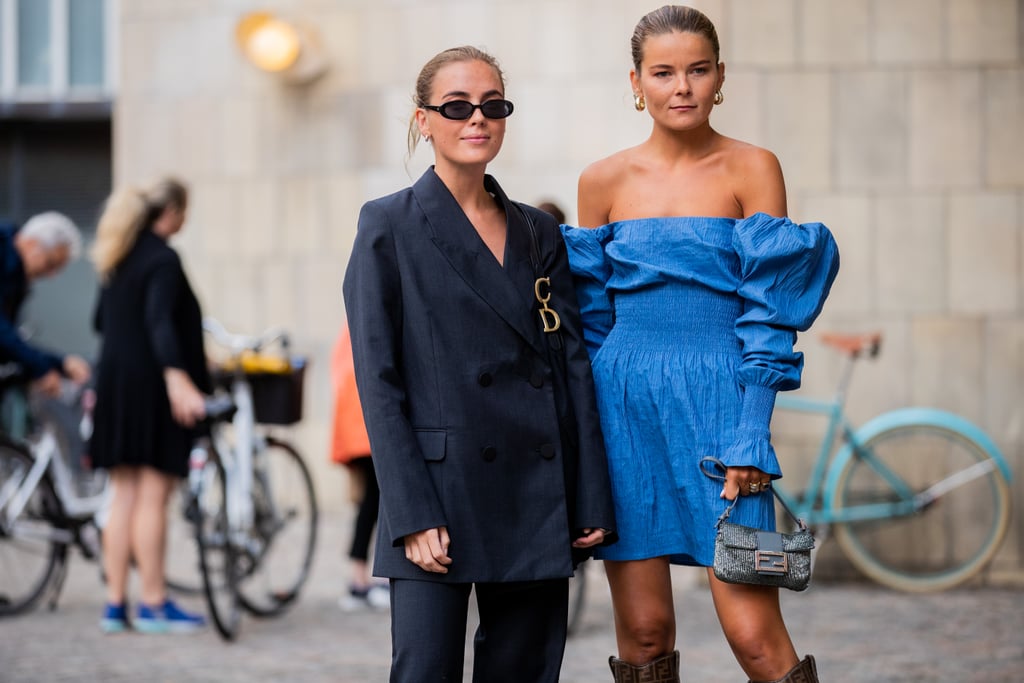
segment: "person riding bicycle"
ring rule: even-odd
[[[60,392],[62,375],[81,385],[89,380],[91,372],[89,363],[78,355],[56,353],[29,343],[17,327],[18,316],[35,280],[55,275],[80,254],[81,242],[79,231],[72,221],[62,214],[51,211],[33,216],[20,229],[13,225],[0,226],[0,363],[13,363],[21,368],[35,389],[52,396]],[[14,426],[5,424],[5,430],[10,431]]]

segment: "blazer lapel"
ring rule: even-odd
[[[487,176],[487,187],[504,204],[507,220],[507,231],[504,269],[492,255],[447,188],[431,168],[413,185],[413,192],[430,226],[433,242],[453,268],[474,291],[505,321],[539,352],[545,352],[546,348],[541,339],[537,321],[533,319],[533,276],[530,262],[529,237],[523,238],[524,231],[528,231],[519,209],[512,204],[493,178]]]

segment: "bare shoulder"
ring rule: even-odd
[[[764,173],[781,175],[781,165],[776,155],[769,150],[746,142],[730,138],[722,138],[722,152],[731,170],[746,175],[755,174],[759,175]]]
[[[783,216],[787,213],[785,185],[781,165],[777,157],[773,152],[749,143],[725,137],[722,142],[722,153],[726,171],[732,182],[735,197],[745,217],[761,211],[776,216]]]
[[[628,165],[632,150],[628,149],[618,152],[602,159],[596,161],[587,166],[580,175],[579,182],[581,188],[586,187],[601,191],[613,188],[620,179]]]
[[[583,170],[578,180],[578,206],[579,222],[581,227],[596,227],[608,223],[611,209],[615,202],[616,191],[620,189],[633,155],[633,149],[626,149],[592,163]]]

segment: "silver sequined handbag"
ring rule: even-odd
[[[713,570],[716,578],[729,583],[748,584],[781,587],[796,591],[804,591],[809,585],[811,569],[811,551],[814,547],[814,537],[803,521],[795,516],[782,499],[772,490],[786,511],[796,521],[797,529],[792,533],[770,532],[733,523],[726,521],[741,497],[736,497],[717,520]],[[703,463],[708,460],[724,470],[724,465],[715,458],[705,458],[701,464],[702,470],[706,475],[716,479],[725,479],[720,475],[713,475],[703,468]]]

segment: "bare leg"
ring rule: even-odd
[[[130,466],[120,466],[114,468],[108,473],[113,490],[110,513],[103,530],[102,538],[103,554],[103,565],[106,578],[107,602],[116,606],[125,602],[132,553],[131,542],[131,526],[138,494],[139,468]]]
[[[167,525],[167,505],[171,494],[177,482],[176,478],[145,466],[141,470],[135,516],[132,522],[132,544],[141,580],[141,602],[151,606],[161,606],[165,598],[165,564]]]
[[[675,648],[676,625],[668,558],[654,558],[649,560],[626,561],[604,561],[612,596],[619,658],[626,662],[638,666],[646,664],[659,657],[673,652]]]
[[[782,677],[798,663],[798,657],[787,630],[781,612],[777,588],[725,583],[715,578],[709,567],[708,574],[715,606],[723,631],[741,667],[752,681],[773,681]]]

